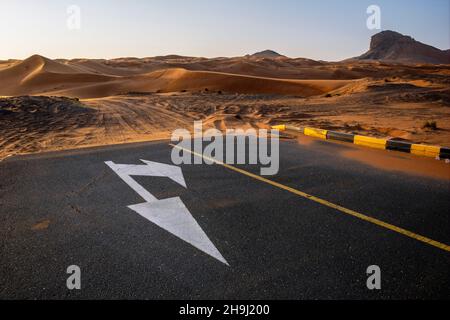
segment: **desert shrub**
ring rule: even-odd
[[[333,96],[329,93],[328,93],[324,96],[327,98],[331,98]]]
[[[437,122],[433,120],[428,120],[430,121],[427,121],[423,124],[423,128],[426,129],[437,130]]]

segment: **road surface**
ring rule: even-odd
[[[433,160],[379,150],[367,151],[356,146],[310,139],[306,142],[282,141],[280,147],[280,171],[276,176],[257,179],[259,166],[240,165],[233,170],[222,165],[180,165],[185,185],[178,178],[152,175],[132,177],[132,181],[114,171],[114,165],[137,165],[126,170],[146,170],[144,161],[171,165],[171,147],[168,142],[141,143],[14,157],[0,163],[0,299],[312,299],[444,299],[450,296],[450,222],[449,179],[401,170],[387,170],[344,155],[346,151],[369,152],[384,160],[409,164],[419,160],[446,173],[450,165]],[[162,199],[178,199],[190,215],[188,220],[175,214],[170,222],[161,215],[152,216]],[[368,290],[366,269],[373,264],[381,268],[381,290]],[[72,265],[79,266],[81,271],[81,290],[68,290],[66,269]],[[141,213],[128,207],[146,202],[153,208]],[[410,231],[412,236],[405,235],[402,230]]]

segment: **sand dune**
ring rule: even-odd
[[[37,55],[22,61],[1,61],[0,66],[0,96],[29,95],[61,95],[80,98],[94,98],[136,92],[153,92],[200,91],[205,89],[233,93],[294,95],[301,97],[308,97],[325,94],[345,86],[352,85],[355,81],[365,78],[406,77],[434,74],[449,76],[450,66],[417,65],[392,65],[380,62],[361,62],[357,61],[334,63],[320,62],[307,59],[292,59],[284,57],[271,58],[252,56],[229,58],[216,58],[212,59],[172,56],[148,58],[125,58],[109,60],[96,59],[53,60]]]
[[[0,71],[0,95],[27,95],[31,94],[52,95],[58,95],[81,98],[95,98],[128,93],[129,92],[166,92],[189,91],[201,91],[205,90],[222,91],[234,93],[294,95],[304,97],[320,95],[348,84],[350,80],[297,80],[250,76],[219,72],[205,71],[190,71],[183,68],[170,68],[137,75],[116,76],[101,74],[103,72],[112,73],[100,63],[96,62],[79,61],[71,63],[58,62],[36,55],[5,69]]]
[[[46,94],[57,95],[62,95],[71,97],[88,98],[104,97],[132,92],[156,92],[161,93],[190,91],[188,92],[211,91],[233,93],[264,94],[269,94],[292,95],[303,97],[308,97],[316,95],[320,95],[343,86],[349,83],[349,81],[342,80],[284,80],[268,78],[245,76],[213,72],[191,71],[183,69],[167,69],[169,70],[156,71],[149,74],[124,78],[90,85],[85,85],[63,90],[48,91]]]
[[[81,73],[76,69],[68,65],[56,62],[41,56],[35,55],[6,69],[0,70],[0,95],[11,96],[15,95],[38,94],[44,94],[47,92],[66,87],[72,87],[86,84],[87,83],[94,83],[110,81],[115,78],[87,73]]]

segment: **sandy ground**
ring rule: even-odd
[[[360,62],[327,63],[304,59],[256,59],[247,57],[207,59],[172,56],[140,59],[129,58],[110,60],[52,60],[36,55],[24,60],[0,61],[0,96],[12,96],[0,99],[0,158],[17,154],[169,138],[173,130],[180,128],[191,129],[195,120],[203,120],[205,127],[228,128],[266,128],[275,124],[289,124],[315,127],[382,137],[393,137],[419,143],[450,146],[450,65],[406,65]],[[435,120],[437,128],[425,128],[424,123]]]
[[[195,120],[202,120],[206,129],[213,127],[223,130],[229,128],[267,128],[271,125],[283,123],[344,131],[382,137],[394,137],[422,143],[450,146],[450,106],[441,102],[427,103],[415,103],[407,102],[387,104],[377,104],[375,100],[362,104],[357,104],[358,97],[340,97],[305,99],[278,96],[205,93],[180,93],[174,94],[129,95],[79,101],[65,98],[31,97],[0,99],[2,123],[0,130],[0,158],[13,154],[28,153],[121,143],[153,140],[169,138],[173,130],[180,128],[191,130]],[[437,120],[438,130],[423,129],[423,123],[429,120]]]

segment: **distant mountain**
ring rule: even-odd
[[[379,33],[372,37],[369,51],[360,56],[355,58],[359,60],[376,60],[392,62],[407,63],[419,63],[442,64],[450,64],[450,50],[442,50],[425,44],[415,40],[411,36],[406,36],[396,32],[387,30]]]
[[[251,55],[250,56],[250,57],[259,58],[272,58],[286,57],[272,50],[263,50],[265,51],[258,52]]]

